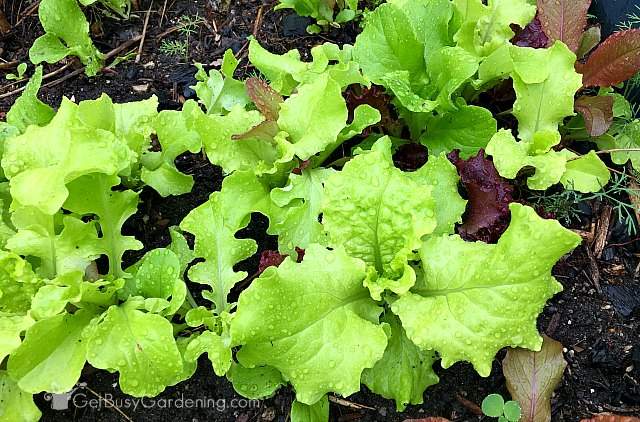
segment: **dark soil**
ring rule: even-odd
[[[141,32],[146,12],[150,10],[149,27],[140,63],[128,61],[93,79],[81,75],[42,90],[41,99],[56,106],[64,95],[79,100],[96,98],[104,91],[118,102],[138,100],[157,94],[162,109],[176,109],[195,93],[188,87],[194,84],[192,60],[214,66],[229,47],[242,58],[240,70],[245,75],[252,71],[246,60],[248,36],[253,35],[270,50],[280,53],[296,47],[307,57],[311,46],[326,41],[340,43],[353,42],[357,31],[356,25],[319,36],[309,36],[303,31],[308,22],[286,12],[273,12],[275,1],[237,0],[227,9],[220,0],[169,0],[163,15],[164,1],[143,2],[127,22],[104,18],[95,26],[94,37],[101,51],[109,51]],[[555,274],[566,289],[551,301],[540,318],[540,329],[563,344],[568,365],[562,383],[553,397],[553,421],[576,421],[591,414],[608,411],[628,415],[640,415],[640,285],[639,281],[640,261],[634,242],[613,223],[608,245],[599,259],[588,252],[589,245],[584,245],[557,265]],[[140,403],[126,402],[117,385],[117,375],[86,368],[81,381],[87,384],[78,389],[68,411],[53,410],[42,394],[35,399],[43,412],[43,421],[205,421],[286,421],[293,394],[289,389],[280,390],[274,398],[251,404],[236,394],[227,379],[215,377],[209,362],[203,358],[195,375],[189,380],[168,389],[157,398]],[[492,376],[483,379],[467,364],[458,364],[446,371],[437,367],[441,383],[427,390],[423,406],[410,406],[404,414],[396,413],[394,403],[363,390],[347,400],[368,407],[360,410],[350,406],[331,404],[332,421],[393,421],[430,416],[443,416],[455,421],[480,420],[468,402],[479,404],[486,395],[497,392],[507,396],[500,365],[504,351],[495,360]],[[169,242],[168,227],[178,225],[187,212],[206,201],[210,193],[220,189],[223,172],[212,166],[199,154],[179,157],[178,164],[182,171],[194,175],[196,182],[193,193],[163,199],[150,190],[143,190],[140,211],[126,225],[126,231],[137,236],[149,248],[165,246]],[[36,15],[26,14],[32,2],[25,0],[5,0],[5,14],[15,28],[0,39],[0,57],[7,61],[27,62],[28,48],[41,31]],[[176,31],[166,34],[183,15],[204,18],[189,43],[189,60],[160,53],[162,40],[183,40],[185,36]],[[262,250],[275,248],[274,239],[265,235],[265,221],[256,217],[242,236],[256,238]],[[24,84],[9,84],[0,70],[0,96]],[[580,228],[588,231],[601,218],[598,212],[583,221]],[[0,120],[16,97],[10,96],[0,100]],[[251,275],[257,270],[257,257],[240,264]],[[187,399],[208,399],[207,405],[189,406]],[[51,72],[63,65],[46,66],[45,72]],[[126,256],[132,262],[139,253]],[[56,81],[63,73],[48,81]]]

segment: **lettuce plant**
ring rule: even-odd
[[[43,62],[56,63],[68,56],[77,56],[85,67],[85,73],[89,76],[95,76],[102,68],[104,61],[104,56],[95,46],[90,37],[89,24],[77,0],[43,0],[39,6],[39,17],[45,33],[35,41],[29,52],[31,62],[38,64]],[[127,17],[130,5],[129,0],[80,0],[80,4],[84,6],[98,3],[123,17]]]
[[[0,399],[7,404],[0,415],[10,419],[20,410],[31,421],[40,415],[30,396],[43,391],[64,392],[72,388],[85,364],[118,373],[121,390],[135,396],[153,396],[191,376],[201,355],[207,354],[216,375],[227,377],[239,393],[251,399],[267,398],[287,384],[295,391],[291,420],[328,420],[328,394],[350,395],[365,384],[370,390],[395,401],[398,409],[423,402],[425,389],[439,381],[431,366],[438,361],[443,368],[468,361],[481,376],[489,376],[496,353],[505,346],[540,350],[542,342],[535,323],[546,302],[563,288],[550,273],[555,263],[580,243],[580,236],[513,200],[511,185],[498,176],[515,179],[524,168],[529,187],[542,190],[559,183],[582,192],[596,191],[610,179],[608,170],[594,151],[579,157],[561,143],[576,123],[573,100],[583,81],[574,68],[577,56],[559,39],[543,50],[513,45],[514,25],[525,27],[537,13],[528,0],[503,3],[477,0],[391,0],[369,14],[355,45],[322,44],[313,48],[308,62],[296,50],[277,56],[251,39],[248,58],[259,74],[244,81],[236,76],[237,58],[226,52],[220,71],[197,69],[197,101],[188,101],[180,111],[157,111],[157,99],[115,105],[108,96],[77,104],[65,99],[56,112],[36,98],[42,75],[39,69],[0,127],[3,173],[0,182],[0,304],[1,346]],[[171,230],[171,245],[146,252],[137,263],[122,258],[128,252],[146,246],[121,231],[126,220],[137,211],[140,189],[146,186],[165,196],[190,192],[194,181],[175,167],[176,156],[200,151],[226,174],[222,186]],[[239,236],[255,212],[268,218],[268,234],[278,236],[278,250],[267,253],[256,278],[236,266],[259,252],[257,241]],[[510,78],[517,98],[512,111],[518,127],[501,127],[491,111],[478,104],[479,95]],[[347,99],[368,89],[384,89],[400,119],[391,130],[381,123],[393,114],[361,100],[355,107]],[[419,144],[429,159],[404,172],[394,164],[394,153]],[[203,286],[197,302],[189,292],[189,282]],[[460,195],[459,184],[467,189],[469,202]]]
[[[310,25],[307,29],[308,32],[313,33],[320,32],[322,27],[330,25],[338,27],[342,24],[349,22],[355,19],[361,11],[358,8],[358,0],[281,0],[274,10],[289,9],[293,9],[299,16],[307,16],[315,19],[318,25]]]

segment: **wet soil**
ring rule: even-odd
[[[142,32],[145,15],[150,12],[148,31],[139,63],[127,61],[95,78],[79,75],[55,84],[60,78],[79,66],[75,61],[63,72],[47,81],[56,85],[42,88],[41,99],[56,106],[63,96],[80,100],[96,98],[104,91],[118,102],[139,100],[157,94],[162,109],[176,109],[195,94],[188,86],[195,84],[193,60],[215,67],[228,47],[241,57],[240,73],[247,75],[253,70],[247,62],[247,37],[253,35],[270,50],[279,53],[297,47],[306,58],[312,46],[325,41],[340,43],[353,42],[357,33],[355,25],[320,36],[309,36],[304,32],[307,22],[285,11],[273,11],[275,1],[237,0],[227,7],[219,0],[170,1],[141,2],[128,21],[105,18],[90,10],[96,43],[103,52],[110,51]],[[553,421],[576,421],[601,411],[640,416],[640,284],[639,280],[640,260],[636,243],[612,221],[608,244],[600,257],[593,257],[587,243],[556,265],[554,273],[566,289],[549,303],[539,321],[540,330],[563,344],[568,367],[552,401]],[[43,421],[286,421],[293,393],[285,388],[270,399],[251,404],[238,396],[226,379],[215,376],[209,362],[203,357],[195,375],[189,380],[168,389],[156,398],[137,403],[121,393],[117,385],[117,375],[86,367],[81,380],[85,384],[75,392],[67,410],[52,410],[49,396],[39,395],[35,400],[43,411]],[[500,365],[504,350],[496,358],[491,376],[481,379],[468,364],[458,364],[446,370],[436,368],[442,382],[426,391],[424,405],[410,407],[403,413],[395,413],[395,404],[365,390],[346,399],[354,405],[331,404],[331,419],[337,421],[401,421],[407,418],[442,416],[455,421],[480,420],[469,403],[479,404],[486,395],[497,392],[507,396]],[[178,197],[162,198],[150,190],[144,189],[139,212],[126,224],[125,231],[138,237],[149,249],[169,244],[168,228],[178,224],[190,210],[206,201],[210,193],[220,189],[223,173],[197,154],[181,156],[176,162],[181,170],[194,176],[196,182],[193,192]],[[0,39],[0,57],[6,61],[27,61],[28,47],[42,32],[29,0],[8,0],[4,2],[5,15],[14,28]],[[185,41],[185,35],[174,29],[182,15],[200,19],[196,32],[189,37],[187,57],[164,54],[161,48],[163,41]],[[262,250],[275,248],[274,239],[265,234],[265,221],[255,217],[243,235],[257,240]],[[587,231],[600,219],[600,213],[594,213],[575,227]],[[0,71],[0,96],[22,85],[9,83]],[[0,120],[15,99],[14,95],[0,99]],[[257,258],[240,264],[251,275],[257,270]],[[63,64],[45,66],[45,73],[59,69]],[[140,253],[126,255],[132,262]],[[138,50],[135,43],[127,52]],[[201,401],[194,405],[188,399]]]

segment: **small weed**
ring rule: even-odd
[[[162,54],[186,57],[188,56],[188,43],[184,40],[164,40],[161,44],[159,50]]]
[[[195,17],[184,15],[178,19],[177,25],[176,23],[177,32],[185,38],[180,40],[162,41],[160,48],[160,52],[167,55],[180,56],[184,57],[185,60],[188,60],[190,55],[189,49],[191,41],[191,37],[198,32],[198,27],[205,21],[196,15]]]
[[[622,31],[623,30],[628,30],[640,27],[640,6],[636,5],[636,11],[628,13],[625,20],[617,24],[617,28]]]
[[[549,194],[545,193],[532,195],[531,199],[533,203],[541,207],[547,212],[554,213],[557,219],[569,224],[579,219],[581,215],[578,205],[579,203],[594,200],[605,202],[613,206],[613,210],[619,221],[624,224],[629,235],[635,235],[637,231],[635,214],[637,210],[630,200],[631,197],[640,197],[640,190],[629,187],[631,179],[637,179],[636,175],[630,175],[624,172],[614,174],[609,184],[600,191],[592,194],[585,194],[569,189],[556,193]]]

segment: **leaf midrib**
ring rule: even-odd
[[[460,293],[464,293],[468,291],[476,290],[501,288],[512,287],[529,284],[532,282],[530,281],[524,281],[526,282],[503,284],[488,285],[470,286],[465,286],[453,289],[440,289],[436,290],[427,288],[421,288],[413,289],[410,291],[424,297],[445,297],[452,294]]]
[[[330,308],[315,318],[308,324],[296,331],[291,331],[291,333],[285,336],[272,339],[272,342],[288,338],[293,337],[312,327],[326,318],[331,314],[336,311],[343,308],[352,303],[369,298],[370,296],[368,291],[364,290],[356,294],[349,296]],[[331,296],[332,296],[330,292],[322,292]]]

